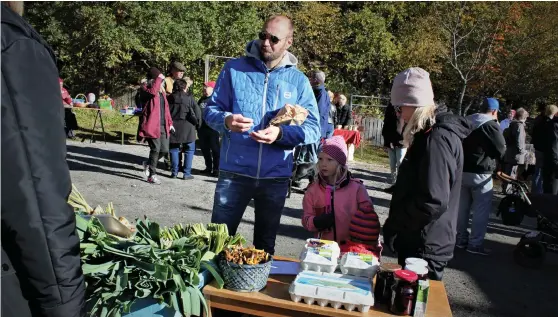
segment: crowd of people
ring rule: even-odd
[[[503,134],[497,125],[498,101],[486,98],[480,113],[468,118],[452,114],[436,103],[428,71],[416,67],[403,70],[393,79],[387,129],[394,129],[384,134],[392,165],[393,193],[388,217],[382,228],[365,185],[350,173],[347,163],[347,147],[342,136],[332,136],[332,127],[347,125],[351,117],[346,96],[339,95],[336,109],[331,107],[336,95],[325,91],[325,75],[317,71],[306,76],[297,67],[298,59],[288,50],[293,43],[293,22],[285,16],[273,16],[266,21],[256,39],[247,44],[245,56],[227,61],[216,82],[205,82],[204,97],[196,103],[188,90],[192,82],[184,77],[184,66],[175,62],[167,78],[156,68],[150,69],[148,81],[141,87],[144,106],[139,133],[148,142],[150,150],[144,169],[148,182],[158,185],[156,162],[170,152],[172,177],[177,176],[182,165],[183,178],[189,179],[196,132],[201,141],[207,172],[217,175],[211,222],[226,224],[231,235],[235,234],[249,202],[254,199],[255,218],[253,240],[255,247],[274,254],[276,238],[293,168],[295,148],[313,145],[316,149],[317,162],[313,181],[304,193],[302,226],[317,237],[335,240],[346,250],[357,244],[379,255],[384,247],[396,253],[400,264],[408,257],[421,257],[427,261],[430,279],[440,280],[456,246],[478,254],[487,254],[482,242],[486,231],[487,197],[492,195],[491,175],[500,163],[512,168],[523,163],[526,112],[519,109]],[[80,263],[80,254],[74,213],[67,200],[71,187],[70,173],[65,160],[66,148],[61,126],[63,116],[60,87],[56,85],[58,72],[53,51],[21,16],[21,2],[2,2],[2,149],[9,157],[2,156],[2,182],[12,186],[2,186],[2,313],[8,316],[85,316],[85,285]],[[556,193],[558,174],[558,119],[555,106],[548,106],[537,121],[533,142],[543,161],[540,165],[543,191]],[[285,104],[297,104],[308,112],[306,119],[300,125],[274,125],[269,123]],[[474,220],[471,236],[467,235],[467,222],[471,212]],[[180,151],[186,154],[180,164]],[[379,242],[382,229],[384,244]]]

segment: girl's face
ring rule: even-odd
[[[335,175],[337,171],[339,164],[337,161],[327,154],[323,152],[320,152],[318,156],[318,168],[323,177],[330,177]]]
[[[413,115],[416,109],[416,107],[408,106],[400,106],[401,116],[406,123],[408,123]]]

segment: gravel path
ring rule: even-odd
[[[194,180],[186,181],[162,177],[162,186],[153,186],[143,180],[141,164],[149,152],[147,146],[110,144],[68,141],[68,161],[73,182],[92,206],[113,202],[117,213],[130,219],[147,216],[165,226],[176,223],[200,222],[205,223],[210,222],[216,178],[197,175]],[[558,280],[558,256],[549,253],[543,269],[537,270],[524,269],[513,263],[512,252],[520,237],[530,226],[519,228],[504,226],[493,214],[487,237],[487,246],[493,250],[493,255],[486,257],[475,256],[458,250],[445,273],[444,280],[454,316],[503,316],[507,317],[540,316],[558,316],[558,310],[555,305],[558,293],[555,285]],[[311,236],[301,225],[300,220],[302,213],[302,194],[294,192],[286,203],[277,239],[276,254],[294,257],[299,255],[303,240]],[[380,191],[385,186],[386,169],[380,167],[354,162],[350,168],[356,176],[363,179],[375,204],[376,210],[383,222],[387,216],[391,196]],[[254,220],[253,206],[249,206],[238,230],[250,241],[252,236]],[[198,150],[192,166],[199,171],[204,168],[203,158]],[[393,257],[386,255],[387,261],[396,261]],[[170,174],[163,170],[162,175]]]

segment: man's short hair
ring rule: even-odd
[[[288,17],[283,15],[274,15],[267,19],[264,24],[264,28],[272,21],[276,20],[277,19],[283,19],[287,20],[288,24],[289,33],[289,37],[293,37],[294,30],[294,26],[292,21],[291,18]]]
[[[529,114],[528,113],[524,108],[518,108],[516,111],[515,118],[516,120],[520,120],[521,121],[526,120]]]
[[[558,108],[557,106],[552,104],[553,105],[547,105],[545,109],[545,115],[549,117],[551,117],[555,116],[558,112]]]
[[[316,81],[321,85],[325,83],[325,79],[326,77],[325,73],[322,71],[316,70],[312,70],[311,72],[310,70],[309,77],[312,79]]]
[[[174,81],[173,90],[173,92],[180,91],[184,91],[187,85],[186,81],[183,79],[178,79]]]

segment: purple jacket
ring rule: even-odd
[[[161,136],[160,111],[161,107],[160,106],[159,92],[163,79],[157,77],[150,88],[145,83],[141,88],[145,96],[148,96],[146,101],[144,102],[144,106],[142,114],[142,122],[139,133],[139,136],[143,138],[150,138],[157,139]],[[165,124],[166,122],[165,131],[168,137],[170,134],[170,127],[172,124],[172,119],[170,114],[169,107],[165,94],[163,94],[165,106]]]

